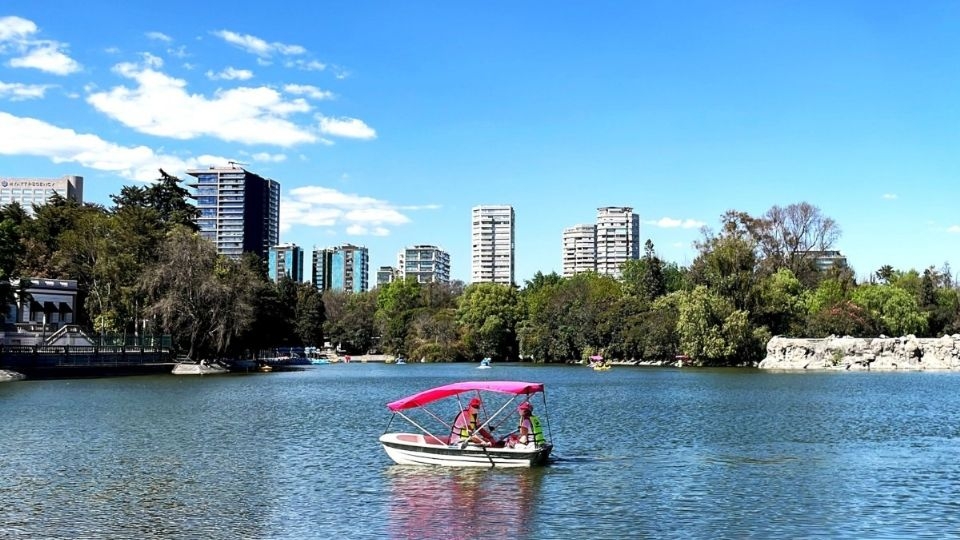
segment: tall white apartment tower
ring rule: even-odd
[[[598,273],[609,275],[618,279],[621,277],[621,265],[628,260],[639,259],[640,255],[640,235],[639,216],[633,212],[632,207],[600,207],[598,211],[596,229],[596,269]]]
[[[562,266],[564,277],[571,277],[575,274],[597,270],[597,227],[593,224],[582,224],[563,229],[563,243]]]
[[[514,242],[515,228],[515,215],[513,207],[508,205],[481,205],[472,208],[472,242],[471,283],[490,282],[515,285],[515,246]]]

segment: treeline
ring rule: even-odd
[[[0,277],[48,277],[78,280],[83,308],[80,321],[95,332],[129,334],[137,329],[172,335],[178,347],[193,358],[242,355],[272,347],[334,343],[353,355],[373,350],[431,361],[475,360],[487,356],[500,360],[575,361],[597,354],[613,359],[669,360],[683,354],[699,365],[749,365],[763,358],[766,343],[774,334],[801,337],[902,335],[935,336],[960,332],[960,293],[949,268],[901,271],[885,265],[860,284],[847,266],[818,267],[818,256],[831,249],[841,234],[837,224],[807,202],[772,208],[758,218],[735,210],[722,215],[719,232],[704,228],[693,263],[687,268],[660,259],[651,240],[646,242],[643,257],[624,264],[620,280],[590,272],[570,277],[539,273],[518,288],[494,284],[420,284],[413,280],[397,281],[366,293],[317,292],[311,284],[268,281],[264,262],[252,254],[237,262],[217,255],[214,246],[197,235],[196,214],[177,178],[165,174],[148,187],[124,187],[109,208],[54,198],[29,216],[16,204],[0,208]]]
[[[9,279],[38,277],[77,280],[79,292],[76,322],[96,333],[109,336],[130,336],[135,333],[171,335],[178,350],[194,359],[250,354],[273,347],[322,342],[323,310],[321,295],[310,285],[285,280],[275,284],[268,280],[265,262],[253,254],[236,261],[217,255],[215,246],[197,234],[198,209],[188,202],[189,194],[179,179],[161,172],[161,179],[148,186],[127,186],[111,198],[113,205],[108,208],[93,204],[81,204],[55,195],[44,205],[34,206],[32,217],[17,203],[0,208],[0,300],[13,301]]]

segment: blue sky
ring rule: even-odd
[[[960,220],[957,196],[960,83],[960,4],[953,2],[673,2],[298,2],[47,2],[7,0],[0,7],[0,177],[84,176],[85,200],[106,204],[124,185],[156,179],[158,167],[182,177],[186,168],[235,162],[281,183],[281,239],[310,249],[350,242],[370,248],[372,281],[376,267],[395,263],[397,251],[411,244],[437,244],[451,253],[453,278],[470,281],[470,209],[477,204],[513,204],[517,214],[517,281],[560,269],[563,228],[595,220],[597,206],[632,206],[641,218],[641,238],[652,239],[662,258],[685,265],[693,260],[701,225],[715,228],[726,209],[760,215],[772,206],[808,201],[838,222],[843,233],[837,245],[861,278],[887,263],[901,269],[960,264]]]

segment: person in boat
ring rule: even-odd
[[[507,443],[507,446],[514,448],[527,448],[531,449],[540,447],[546,442],[539,418],[533,414],[533,406],[529,401],[525,401],[519,405],[518,410],[520,417],[519,424],[517,430]]]
[[[461,411],[453,423],[451,441],[463,443],[468,441],[477,444],[492,444],[496,441],[491,433],[486,429],[477,430],[479,414],[479,409],[482,402],[479,397],[473,397],[466,408]]]

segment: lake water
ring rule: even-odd
[[[960,373],[769,373],[752,370],[716,370],[615,367],[606,373],[575,366],[498,365],[487,371],[464,364],[385,365],[352,363],[311,367],[299,372],[203,377],[162,376],[0,383],[0,538],[182,538],[186,539],[421,538],[943,538],[960,534]],[[476,378],[545,382],[556,460],[548,467],[526,470],[463,470],[394,466],[376,441],[390,419],[384,403],[432,386]]]

